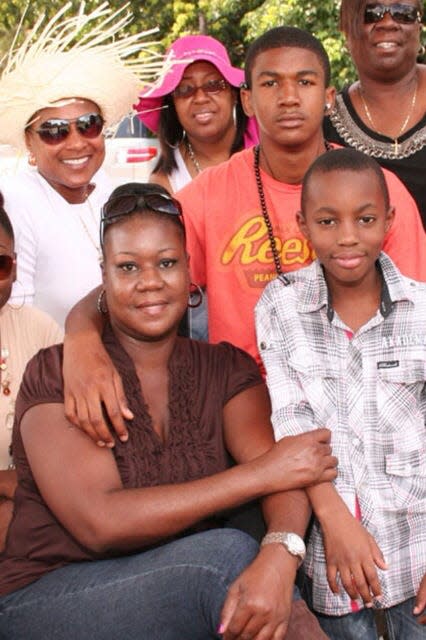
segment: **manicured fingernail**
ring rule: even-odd
[[[225,625],[221,623],[218,628],[217,631],[218,634],[223,634],[225,630]]]
[[[101,447],[105,447],[105,442],[103,441],[97,441],[97,445]]]
[[[110,441],[106,443],[106,446],[111,449],[115,446],[113,441]]]
[[[120,436],[120,441],[123,442],[127,442],[128,440],[128,436],[129,438],[128,434],[125,434]]]
[[[373,608],[373,603],[371,602],[369,602],[365,604],[365,607],[371,609],[369,608]]]

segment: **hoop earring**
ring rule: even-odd
[[[182,133],[182,135],[181,140],[174,144],[169,143],[166,139],[165,141],[166,145],[173,150],[175,150],[179,148],[180,146],[184,141],[186,137],[186,132],[183,128]]]
[[[107,315],[108,314],[108,310],[105,298],[105,291],[106,290],[102,289],[99,294],[97,299],[96,306],[97,309],[99,313],[103,315]]]
[[[187,306],[192,309],[199,307],[202,303],[204,295],[201,286],[197,285],[193,283],[190,283],[190,289],[188,302]],[[193,298],[197,298],[194,304],[192,301]]]
[[[237,103],[235,102],[233,106],[232,113],[233,122],[236,127],[237,127],[238,122],[237,109]]]
[[[11,309],[15,310],[19,310],[25,305],[26,299],[26,293],[25,289],[20,281],[16,279],[14,285],[18,284],[22,287],[23,293],[22,302],[18,303],[20,304],[15,305],[9,302],[7,303]]]
[[[421,44],[418,53],[418,57],[423,58],[425,54],[426,50],[426,49],[425,45]]]
[[[36,160],[35,155],[31,152],[29,152],[28,157],[28,164],[31,166],[36,166]]]

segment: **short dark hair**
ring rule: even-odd
[[[178,146],[183,139],[185,132],[178,118],[174,104],[172,94],[167,94],[163,100],[163,107],[160,113],[159,125],[157,134],[160,145],[160,155],[157,163],[153,170],[153,173],[163,172],[165,175],[169,175],[177,166],[174,153],[174,149]],[[236,121],[236,132],[231,149],[231,155],[236,152],[242,150],[244,146],[244,135],[248,122],[248,118],[243,110],[238,89],[231,86],[231,90],[236,93],[236,109],[235,113]]]
[[[248,89],[251,87],[251,77],[256,58],[262,53],[271,49],[288,47],[305,49],[310,51],[316,55],[324,71],[325,86],[328,87],[331,81],[331,71],[329,58],[327,53],[320,41],[309,32],[296,27],[284,26],[280,26],[269,30],[252,42],[247,51],[245,61],[245,83]]]
[[[305,175],[302,183],[301,206],[302,213],[305,213],[307,201],[309,184],[313,176],[317,174],[326,174],[335,171],[351,171],[355,172],[364,171],[368,171],[373,172],[376,176],[384,198],[385,208],[389,210],[390,204],[390,199],[388,187],[385,178],[384,174],[378,162],[369,156],[352,148],[343,148],[326,152],[318,157],[309,168]]]
[[[163,186],[153,183],[126,183],[115,188],[110,195],[105,205],[115,200],[117,200],[122,196],[134,196],[143,198],[144,196],[154,194],[165,195],[172,199],[171,195]],[[109,227],[122,220],[138,214],[153,213],[149,206],[135,209],[129,213],[120,214],[116,215],[112,212],[110,218],[105,214],[102,208],[101,229],[101,238],[102,250],[104,244],[103,240]],[[186,236],[185,229],[182,216],[159,212],[155,211],[155,215],[159,218],[166,219],[170,221],[177,226],[180,230],[184,244]],[[176,201],[177,208],[181,211],[180,204]]]
[[[13,242],[15,241],[13,228],[9,217],[7,213],[4,208],[4,198],[2,193],[0,191],[0,227],[4,230],[7,235]]]
[[[354,38],[359,37],[364,19],[364,10],[369,0],[341,0],[340,10],[339,27],[344,34]],[[419,11],[423,16],[423,2],[420,0],[415,0]]]

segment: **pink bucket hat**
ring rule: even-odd
[[[203,35],[188,35],[177,39],[171,46],[166,55],[164,66],[165,70],[158,81],[147,90],[143,90],[139,97],[139,102],[135,107],[142,122],[153,132],[157,131],[164,96],[172,92],[180,82],[186,67],[194,62],[201,61],[207,61],[214,65],[232,86],[237,87],[244,81],[244,71],[232,66],[226,49],[219,41],[212,37]]]

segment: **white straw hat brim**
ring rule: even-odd
[[[66,4],[39,34],[43,18],[39,20],[20,48],[10,51],[0,82],[0,143],[9,144],[20,149],[25,148],[25,127],[35,113],[44,108],[58,106],[58,101],[75,98],[85,99],[93,102],[99,107],[107,127],[115,125],[131,111],[141,85],[161,68],[162,58],[150,48],[153,43],[140,42],[149,32],[127,35],[120,37],[116,35],[131,19],[130,14],[122,12],[126,6],[112,14],[107,5],[103,4],[87,16],[80,12],[71,18],[63,19],[63,13],[70,7]],[[127,60],[128,56],[144,50],[145,56],[137,60]],[[99,24],[99,17],[104,20]],[[71,47],[68,42],[75,42]],[[78,40],[83,31],[82,39]]]

